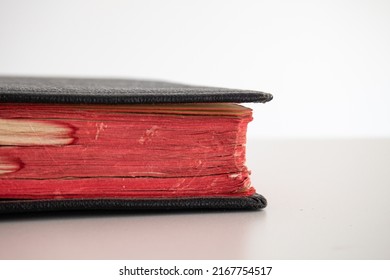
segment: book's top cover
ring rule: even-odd
[[[226,102],[242,103],[251,102],[260,102],[264,103],[273,99],[271,94],[258,91],[230,89],[212,87],[192,86],[158,81],[125,79],[102,79],[80,78],[64,78],[22,77],[0,77],[0,102],[41,103],[56,103],[109,104],[140,104],[163,103],[203,103]]]

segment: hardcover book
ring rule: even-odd
[[[237,103],[247,102],[266,102],[272,100],[272,95],[263,92],[206,87],[201,87],[154,81],[109,79],[0,77],[0,213],[40,212],[46,211],[115,210],[128,211],[218,209],[260,209],[266,207],[266,199],[257,193],[250,180],[250,172],[245,164],[246,154],[246,137],[247,125],[252,119],[252,110]]]

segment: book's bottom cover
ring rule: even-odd
[[[265,208],[267,204],[267,200],[260,194],[255,194],[248,197],[205,197],[157,199],[69,199],[47,200],[0,200],[0,214],[32,213],[53,212],[59,212],[104,211],[140,212],[157,211],[185,211],[208,210],[257,210]]]

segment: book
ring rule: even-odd
[[[262,92],[191,86],[155,81],[103,79],[0,77],[0,213],[84,210],[118,210],[127,211],[144,210],[233,209],[260,209],[266,206],[266,199],[257,193],[250,180],[250,172],[245,164],[246,154],[246,137],[247,125],[252,119],[252,110],[236,103],[247,102],[266,102],[272,99],[272,95]]]

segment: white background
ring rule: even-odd
[[[268,259],[389,259],[390,245],[389,167],[390,157],[390,1],[214,1],[210,0],[184,1],[175,0],[155,1],[73,1],[36,1],[0,0],[0,75],[26,75],[139,78],[149,78],[185,83],[266,91],[274,94],[274,100],[267,104],[254,104],[255,118],[249,129],[248,166],[253,170],[252,181],[258,192],[267,197],[269,204],[265,211],[226,213],[199,213],[62,217],[0,220],[0,259],[58,258],[167,259]],[[362,264],[355,272],[369,271],[374,280],[381,271]],[[280,266],[275,272],[291,273],[286,277],[303,276]],[[319,269],[324,280],[333,269]],[[294,140],[285,138],[316,138]],[[388,138],[384,139],[359,139],[355,138]],[[307,271],[315,267],[310,263]],[[328,138],[352,138],[332,140]]]
[[[388,279],[390,274],[388,268],[389,261],[318,261],[290,261],[276,260],[248,261],[236,260],[232,261],[212,260],[190,260],[128,261],[84,261],[66,260],[58,261],[46,260],[47,261],[6,261],[0,262],[1,275],[5,275],[7,280],[22,279],[35,279],[50,280],[54,278],[59,280],[78,279],[94,279],[98,280],[105,279],[195,279],[217,279],[221,280],[232,279],[279,279],[303,280],[314,279],[322,280],[335,279],[375,279],[377,280]],[[172,269],[176,266],[181,273],[185,269],[197,269],[201,268],[204,272],[203,276],[197,275],[187,276],[183,275],[169,276],[147,276],[119,275],[119,270],[125,267],[129,269],[135,269],[139,268],[150,269]],[[221,275],[213,276],[213,267],[222,267],[225,269],[229,267],[248,267],[247,271],[252,267],[268,267],[272,267],[270,274],[266,276],[248,274],[244,276],[242,272],[238,277],[236,272],[234,276],[230,275]],[[265,269],[266,273],[270,270]],[[317,273],[321,270],[321,274]]]
[[[151,78],[185,83],[266,91],[275,94],[272,103],[254,105],[255,119],[249,130],[249,138],[281,138],[390,137],[390,1],[199,1],[78,1],[30,1],[0,0],[0,75],[90,76]]]

